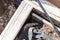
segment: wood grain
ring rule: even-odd
[[[47,0],[52,3],[58,7],[60,8],[60,0]]]

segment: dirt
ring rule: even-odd
[[[6,8],[5,8],[4,4],[2,3],[2,0],[0,0],[0,35],[4,29],[7,24],[15,11],[16,10],[13,4],[11,4],[12,2],[10,2],[9,6],[7,7],[7,10],[6,10]],[[42,31],[51,37],[53,40],[59,40],[60,38],[57,35],[53,28],[52,28],[48,25],[47,24],[44,24],[43,27],[41,28],[41,31]],[[18,40],[18,37],[17,36],[15,40]],[[60,7],[58,4],[58,7]],[[60,2],[59,2],[60,5]],[[7,11],[9,11],[7,12]],[[57,2],[57,1],[56,2]]]
[[[4,3],[3,5],[2,0],[0,0],[0,15],[1,17],[4,13],[5,9]]]
[[[50,36],[53,40],[60,40],[60,38],[56,35],[58,34],[54,31],[55,30],[48,25],[46,24],[45,23],[41,29],[41,31],[45,33]]]
[[[8,0],[8,4],[4,2],[1,2],[5,0],[1,0],[0,3],[0,35],[1,33],[11,18],[14,13],[16,9],[14,6],[14,4],[10,1]],[[8,5],[8,6],[7,7],[7,5]]]
[[[3,25],[0,25],[0,35],[4,29]]]

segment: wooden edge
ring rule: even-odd
[[[33,8],[32,6],[27,3],[23,1],[16,11],[7,25],[4,30],[1,34],[0,37],[2,38],[0,40],[14,40],[18,33],[22,27],[23,25],[30,13]]]
[[[59,22],[60,22],[60,9],[56,7],[48,6],[50,5],[44,4],[42,2],[42,4],[46,10],[50,17],[51,17]],[[24,0],[25,2],[31,5],[36,9],[44,13],[43,11],[37,2],[33,1],[30,1],[26,0],[28,1]]]

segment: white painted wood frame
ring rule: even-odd
[[[49,16],[54,19],[58,22],[60,23],[60,9],[58,7],[52,6],[47,4],[41,3],[46,10]],[[26,0],[28,1],[24,0],[25,2],[31,5],[36,9],[42,12],[43,14],[44,12],[43,11],[37,2],[33,1],[30,1]]]
[[[34,2],[28,1],[22,1],[21,5],[20,5],[14,14],[9,22],[4,30],[1,34],[0,36],[0,40],[14,40],[14,39],[22,27],[23,25],[30,13],[34,6],[34,8],[41,11],[42,12],[43,12],[41,8],[39,7],[38,3],[37,3],[33,1]],[[59,17],[60,13],[60,9],[59,9],[56,7],[52,7],[48,5],[44,4],[43,5],[48,13],[49,13],[49,16],[60,22],[60,15]],[[51,26],[52,26],[50,23],[43,19],[42,19],[44,22],[45,23]],[[50,8],[50,9],[49,10],[49,8]]]
[[[23,1],[22,2],[21,4],[16,11],[7,25],[3,31],[0,36],[0,40],[14,40],[20,30],[25,22],[30,13],[33,8],[32,6],[27,3]]]

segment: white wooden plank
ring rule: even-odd
[[[15,37],[15,38],[20,29],[20,30],[24,22],[24,23],[26,19],[30,13],[33,7],[41,11],[42,12],[43,12],[42,10],[36,2],[25,1],[21,3],[21,5],[19,7],[16,12],[14,14],[10,21],[2,33],[0,37],[1,39],[0,40],[14,40]],[[55,19],[60,22],[60,16],[59,16],[60,10],[58,8],[55,7],[51,7],[51,6],[45,4],[42,5],[46,8],[47,12],[48,12],[50,17],[51,17]],[[50,24],[44,21],[45,23]],[[55,12],[53,12],[55,10]],[[50,10],[49,10],[50,7]],[[23,9],[25,9],[23,10]],[[22,13],[20,14],[20,13]],[[35,4],[36,3],[36,4]],[[29,4],[30,4],[30,5]],[[33,7],[32,6],[33,6]],[[26,11],[25,11],[26,10]],[[58,14],[58,15],[57,15]]]
[[[4,30],[1,35],[1,40],[14,40],[14,39],[18,33],[20,29],[21,29],[23,25],[30,13],[33,8],[32,6],[28,4],[23,1],[16,11],[11,19]]]
[[[33,17],[37,18],[43,22],[43,23],[49,25],[52,29],[53,27],[53,25],[49,22],[39,16],[38,17],[35,13],[31,14],[33,15]],[[60,33],[60,27],[59,29],[56,25],[56,27]]]
[[[46,10],[50,17],[51,17],[59,22],[60,22],[60,9],[56,7],[53,7],[53,6],[42,3],[42,4]],[[28,1],[24,0],[25,1],[31,5],[36,9],[44,13],[43,11],[37,2],[34,1],[30,1],[26,0]]]

